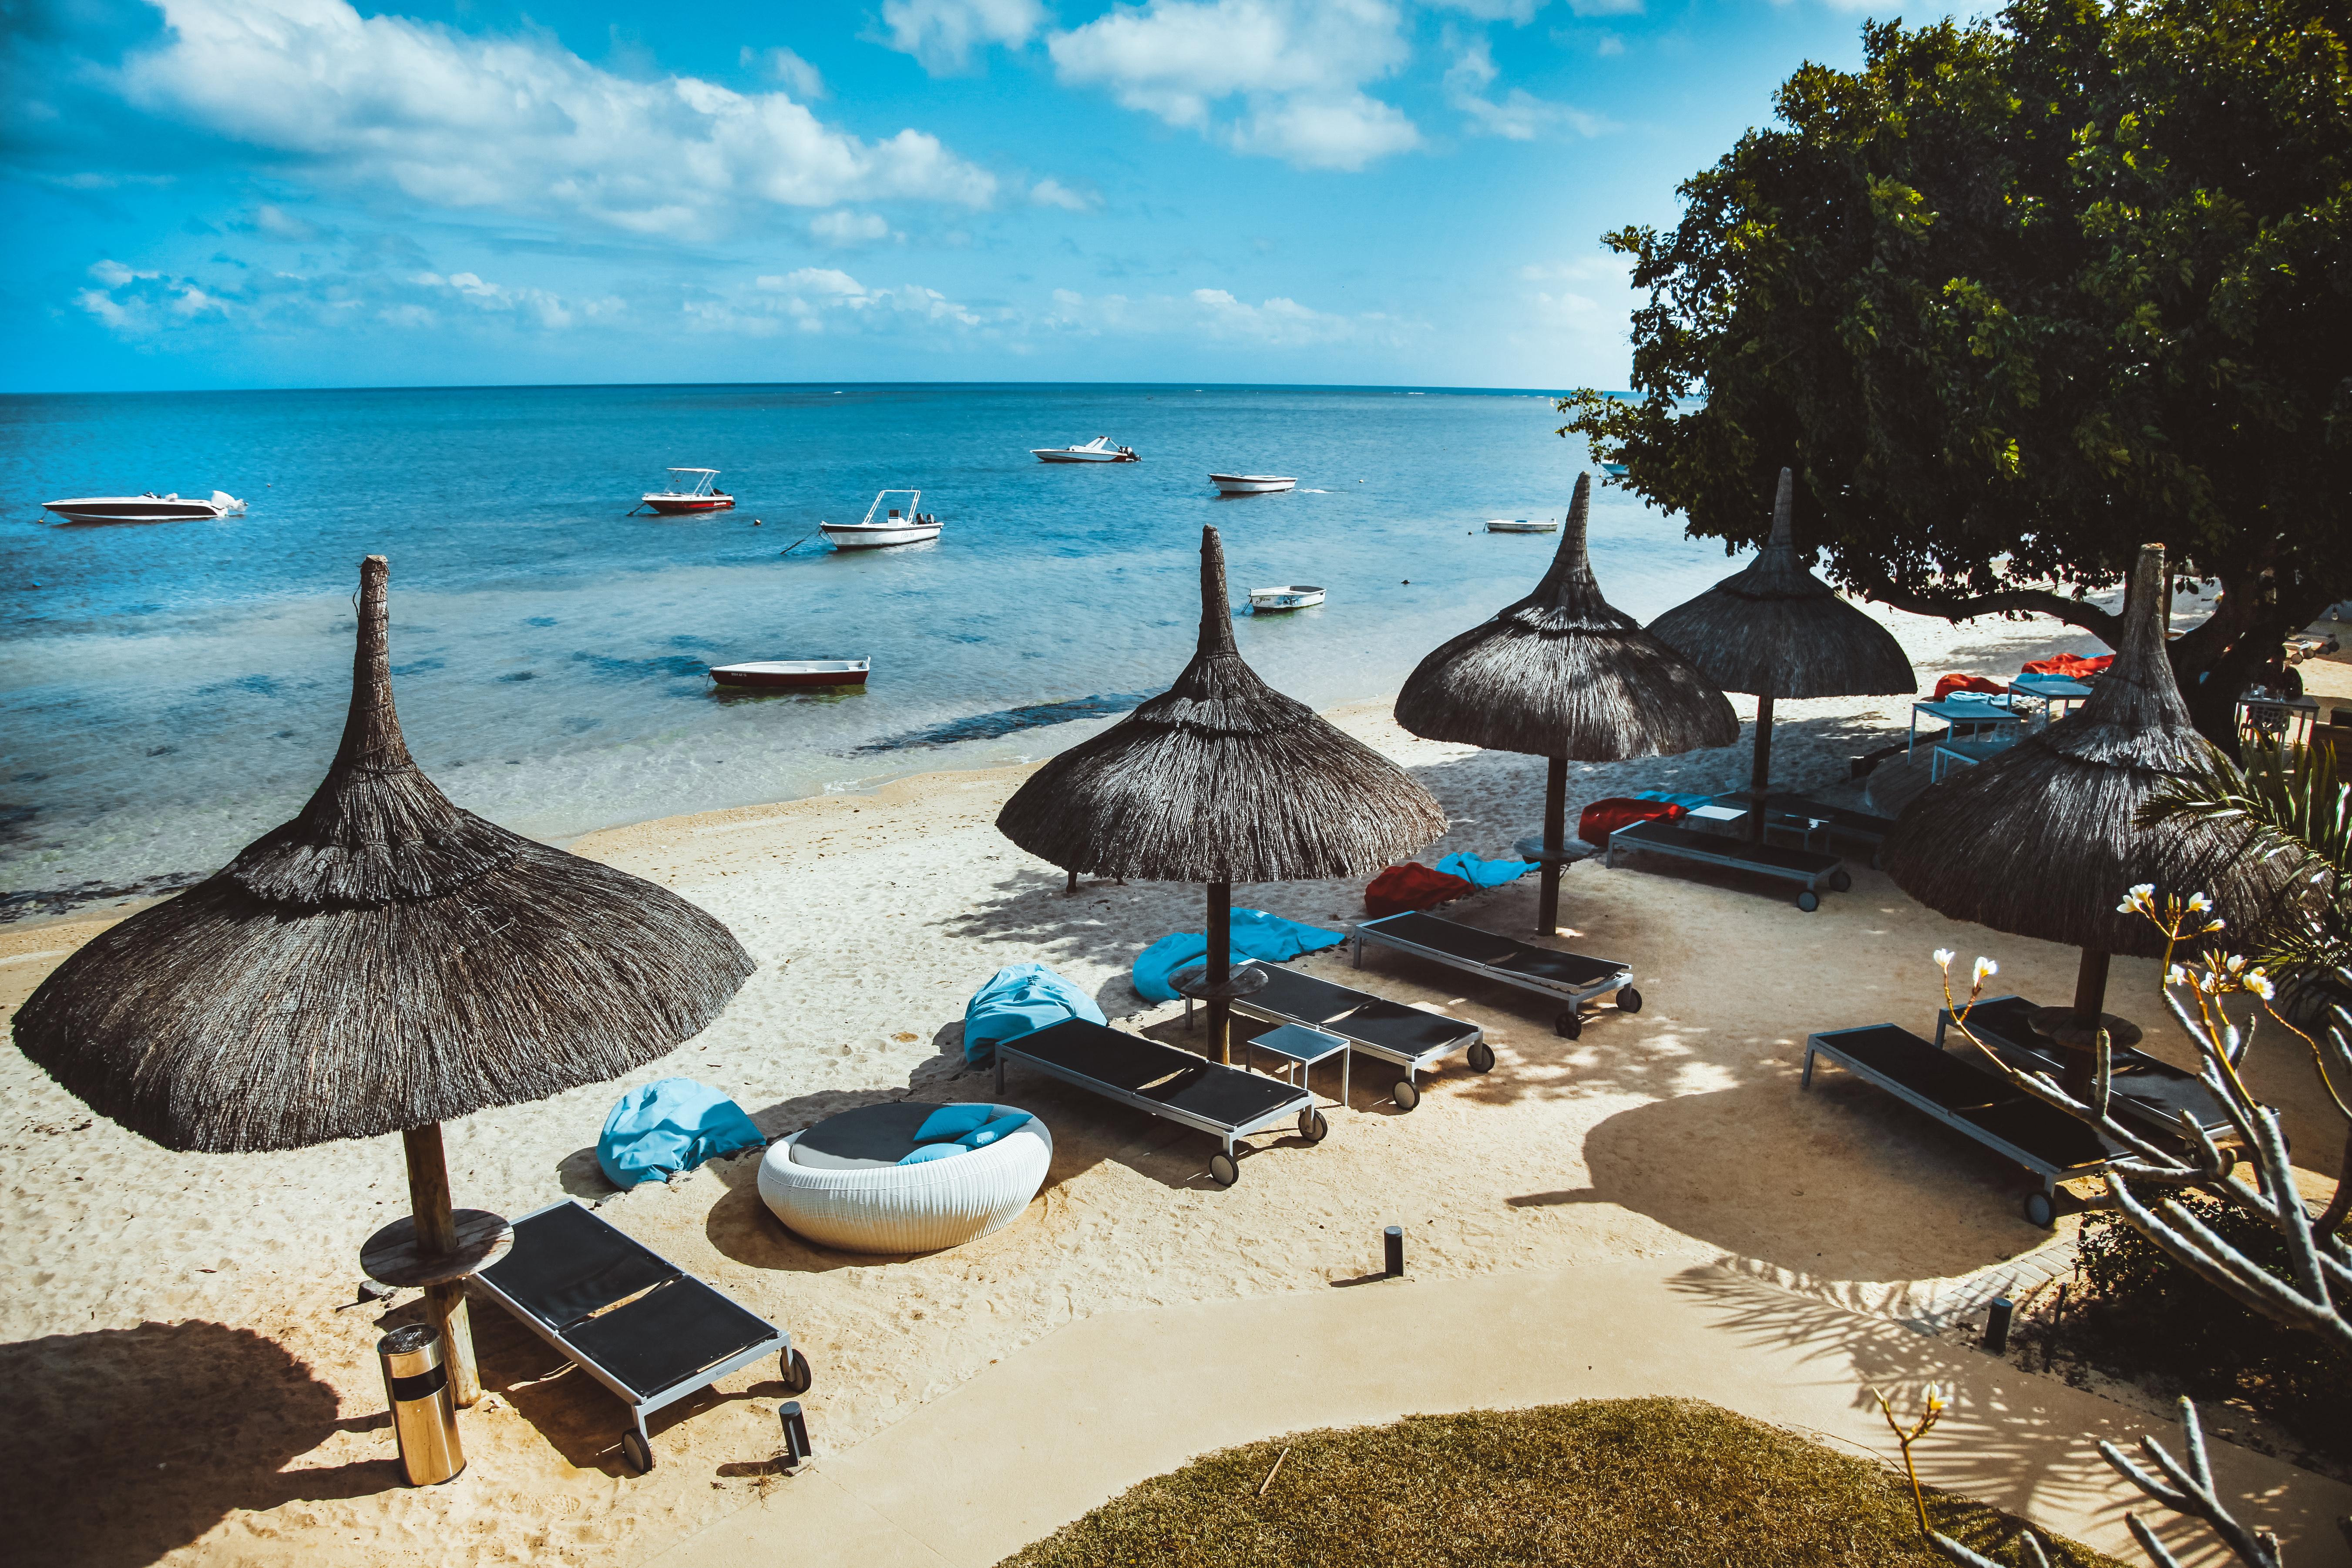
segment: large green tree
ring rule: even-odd
[[[2352,17],[2343,0],[2020,0],[1990,23],[1868,26],[1860,71],[1805,65],[1777,93],[1780,124],[1749,132],[1722,161],[1680,186],[1685,216],[1670,234],[1636,226],[1606,237],[1648,299],[1633,318],[1633,399],[1585,389],[1559,405],[1601,458],[1627,465],[1626,485],[1731,547],[1761,541],[1776,469],[1798,468],[1797,532],[1848,590],[1904,609],[1958,619],[1990,613],[2043,612],[2112,640],[2115,620],[2082,595],[2121,581],[2141,542],[2161,541],[2183,579],[2219,584],[2213,616],[2174,645],[2174,662],[2201,728],[2226,733],[2235,694],[2287,635],[2352,589]]]

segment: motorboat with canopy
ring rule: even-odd
[[[719,469],[672,467],[667,471],[675,477],[668,490],[645,493],[640,503],[665,516],[703,513],[733,508],[735,500],[731,495],[714,488]]]

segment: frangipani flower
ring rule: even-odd
[[[1999,968],[1997,962],[1988,957],[1979,956],[1975,962],[1972,984],[1979,986],[1987,976],[1998,973]]]
[[[1940,968],[1948,970],[1956,956],[1955,951],[1946,948],[1940,948],[1933,952],[1933,957]]]
[[[2265,1003],[2273,1000],[2275,994],[2275,987],[2262,969],[2257,968],[2248,971],[2244,977],[2245,988]]]

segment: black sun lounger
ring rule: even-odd
[[[2028,1095],[1987,1066],[1975,1066],[1961,1053],[1947,1051],[1897,1026],[1885,1024],[1809,1035],[1801,1087],[1809,1087],[1816,1055],[1825,1057],[1903,1101],[2011,1160],[2041,1180],[2024,1203],[2028,1221],[2045,1227],[2053,1222],[2056,1183],[2097,1173],[2126,1152],[2086,1124]]]
[[[1300,1132],[1310,1143],[1322,1140],[1328,1124],[1304,1087],[1208,1060],[1192,1052],[1081,1019],[1071,1019],[994,1046],[997,1096],[1003,1096],[1004,1066],[1008,1058],[1024,1063],[1087,1092],[1219,1137],[1223,1149],[1210,1160],[1210,1174],[1221,1186],[1231,1187],[1239,1178],[1234,1142],[1295,1118]]]
[[[1809,848],[1815,837],[1847,839],[1867,847],[1873,865],[1885,838],[1895,826],[1895,819],[1852,808],[1827,804],[1799,794],[1780,792],[1765,796],[1768,827],[1800,832]],[[1744,792],[1717,797],[1717,804],[1748,806],[1753,796]]]
[[[1660,818],[1617,827],[1610,835],[1604,863],[1612,868],[1621,848],[1646,851],[1800,883],[1795,900],[1798,909],[1810,912],[1819,908],[1821,888],[1841,892],[1851,886],[1851,877],[1837,856],[1693,830]]]
[[[1580,1036],[1582,1020],[1579,1009],[1583,1001],[1612,991],[1620,1012],[1639,1012],[1642,995],[1632,984],[1629,964],[1522,943],[1492,932],[1414,910],[1355,924],[1354,960],[1360,967],[1363,942],[1370,941],[1566,1003],[1553,1022],[1556,1033],[1571,1040]]]
[[[2210,1089],[2195,1075],[2133,1047],[2117,1046],[2111,1050],[2113,1109],[2124,1119],[2173,1142],[2183,1141],[2179,1114],[2186,1110],[2215,1142],[2239,1142],[2235,1127]],[[2014,994],[1984,998],[1969,1010],[1968,1028],[2017,1069],[2061,1077],[2065,1070],[2064,1051],[2033,1032],[2029,1020],[2039,1005]],[[1948,1045],[1948,1035],[1956,1034],[1951,1010],[1938,1009],[1936,1045],[1969,1051],[1963,1037],[1956,1047]]]
[[[1466,1049],[1468,1064],[1479,1073],[1490,1071],[1496,1058],[1476,1026],[1270,964],[1259,964],[1268,978],[1261,990],[1232,1002],[1235,1013],[1268,1023],[1298,1025],[1346,1039],[1353,1051],[1404,1068],[1406,1075],[1394,1085],[1393,1096],[1398,1108],[1410,1112],[1421,1100],[1415,1076],[1456,1051]]]
[[[782,1382],[793,1395],[805,1391],[813,1380],[807,1362],[792,1345],[790,1336],[633,1239],[575,1200],[565,1199],[514,1220],[512,1249],[474,1278],[505,1310],[628,1405],[633,1427],[621,1437],[624,1457],[642,1475],[654,1467],[646,1415],[700,1391],[719,1378],[772,1353],[779,1356]]]

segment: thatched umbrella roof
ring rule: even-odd
[[[2006,932],[2110,953],[2162,956],[2163,936],[2148,920],[2116,909],[2126,889],[2143,882],[2179,896],[2206,890],[2233,929],[2251,930],[2287,890],[2273,863],[2238,853],[2238,840],[2221,829],[2178,824],[2145,829],[2134,826],[2140,805],[2215,753],[2192,724],[2166,654],[2164,621],[2169,584],[2161,545],[2143,545],[2131,577],[2115,660],[2075,711],[1974,766],[1959,768],[1911,801],[1881,848],[1881,865],[1905,891],[1941,913]]]
[[[1370,874],[1444,834],[1447,820],[1435,800],[1402,768],[1266,684],[1238,654],[1228,603],[1221,542],[1215,527],[1204,527],[1202,549],[1202,616],[1196,654],[1172,686],[1109,730],[1055,757],[1023,784],[1000,813],[996,826],[1019,847],[1072,871],[1125,879],[1227,883],[1310,879]]]
[[[1801,699],[1914,692],[1918,687],[1907,656],[1892,634],[1813,574],[1793,544],[1791,521],[1792,472],[1784,467],[1779,477],[1771,531],[1766,545],[1748,566],[1650,623],[1649,630],[1691,660],[1706,678],[1723,689],[1774,698]]]
[[[24,1053],[93,1109],[169,1149],[213,1152],[273,1151],[411,1129],[609,1079],[658,1058],[714,1018],[754,965],[723,924],[680,897],[642,879],[521,837],[456,806],[417,769],[400,733],[390,684],[384,559],[365,560],[353,690],[343,738],[324,781],[299,816],[254,842],[215,877],[108,930],[59,965],[16,1016],[14,1036]]]
[[[1606,602],[1590,564],[1587,539],[1591,487],[1589,474],[1579,474],[1556,558],[1533,592],[1428,654],[1404,683],[1394,710],[1399,723],[1418,736],[1497,750],[1586,762],[1607,762],[1729,745],[1738,739],[1739,723],[1727,698],[1685,657]]]

